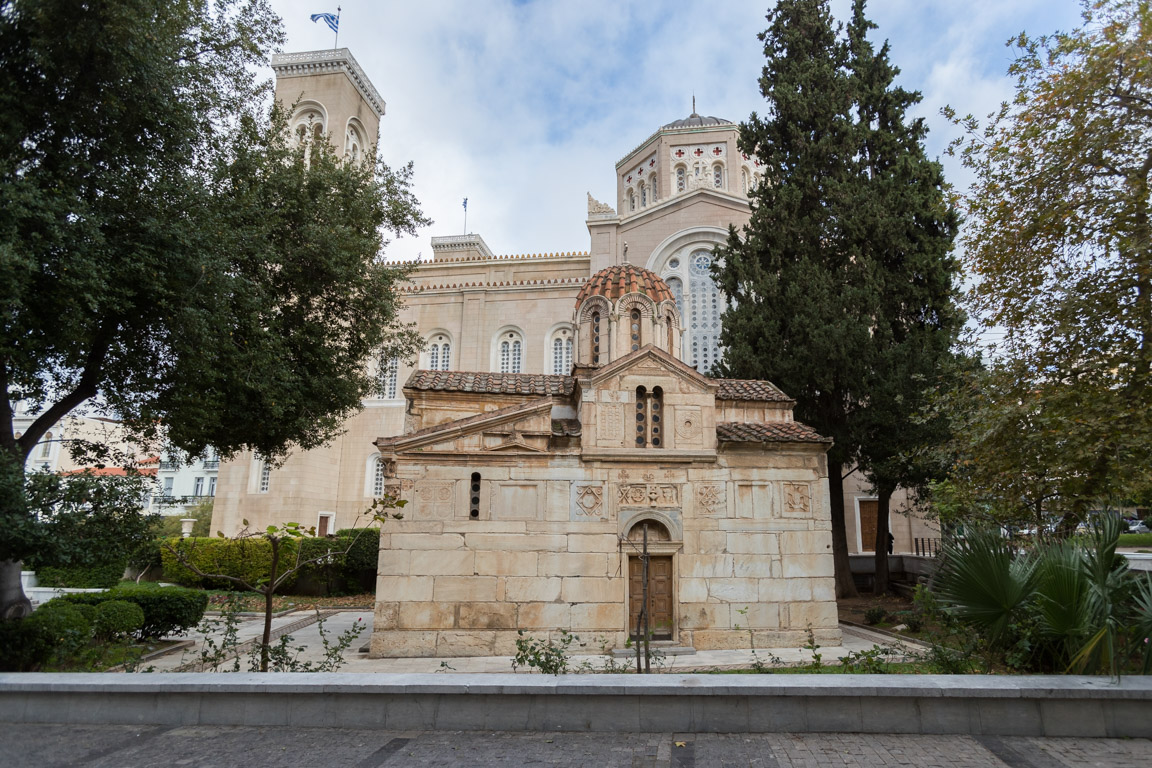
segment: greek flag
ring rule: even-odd
[[[333,32],[338,32],[339,19],[336,14],[325,13],[310,15],[311,21],[316,22],[322,20],[328,25]]]

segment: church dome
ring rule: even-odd
[[[733,125],[732,121],[725,119],[712,116],[702,116],[694,112],[689,117],[677,120],[662,126],[662,129],[667,129],[690,128],[716,126]]]
[[[577,308],[591,296],[602,296],[614,302],[628,293],[642,293],[658,304],[663,301],[675,299],[668,285],[655,273],[632,264],[621,264],[606,268],[594,274],[582,288],[576,300]]]

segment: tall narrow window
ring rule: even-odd
[[[518,333],[514,332],[505,333],[499,344],[499,372],[504,373],[520,373],[522,369],[522,353],[523,343]]]
[[[382,498],[384,495],[385,480],[384,469],[384,462],[381,457],[376,457],[373,462],[373,477],[372,494],[374,498]]]
[[[563,329],[553,337],[552,348],[552,366],[554,375],[570,375],[572,367],[573,339],[568,329]]]
[[[263,461],[261,464],[261,469],[259,483],[259,493],[267,493],[270,488],[270,477],[271,467],[267,461]]]
[[[723,166],[717,163],[713,168],[713,181],[714,187],[719,189],[723,187]]]
[[[428,349],[428,369],[445,371],[450,370],[451,346],[449,338],[443,334],[437,334],[430,341]]]
[[[666,319],[667,333],[667,352],[670,354],[675,354],[674,340],[676,332],[673,313],[669,312]]]
[[[688,318],[691,355],[685,355],[685,360],[702,373],[708,373],[720,357],[719,335],[720,331],[720,318],[724,308],[723,300],[711,277],[712,256],[706,249],[692,252],[690,264],[689,305],[687,315],[682,311],[682,317]]]
[[[398,358],[393,358],[388,361],[385,373],[384,390],[385,396],[389,399],[395,399],[397,395],[398,374],[399,362]]]
[[[746,169],[742,169],[741,174],[741,185],[743,193],[746,195],[749,193],[748,172]]]
[[[636,351],[640,348],[641,334],[641,313],[637,310],[633,309],[630,314],[630,329],[631,351]]]
[[[479,518],[480,514],[480,501],[481,479],[480,473],[472,473],[470,479],[470,518],[475,519]]]
[[[163,494],[166,497],[172,497],[173,493],[174,482],[174,478],[169,477],[164,479]]]
[[[651,187],[651,201],[654,205],[657,201],[659,196],[658,193],[658,175],[653,174],[650,181]]]
[[[51,444],[53,437],[53,433],[49,432],[44,435],[41,452],[41,458],[50,458]]]
[[[648,416],[647,412],[648,402],[647,391],[644,386],[638,386],[636,392],[636,433],[635,442],[636,446],[641,448],[646,447],[647,443],[648,423]]]
[[[203,496],[204,486],[204,477],[196,477],[194,480],[194,487],[193,496],[198,497]]]
[[[658,386],[653,388],[650,400],[650,443],[651,447],[658,448],[662,447],[663,443],[662,438],[663,415],[662,408],[662,388]]]
[[[630,201],[630,211],[635,211],[637,206],[637,200],[636,196],[633,192],[629,197]]]
[[[647,186],[642,184],[640,187],[640,203],[641,207],[647,207],[648,201]]]
[[[429,353],[429,368],[432,370],[439,370],[439,345],[433,344]]]
[[[600,365],[600,312],[592,312],[592,365]]]
[[[686,190],[686,169],[682,166],[676,168],[676,188],[677,192],[682,192]]]
[[[208,484],[208,497],[214,497],[216,492],[217,481],[217,477],[210,477]]]

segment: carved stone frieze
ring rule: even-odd
[[[605,502],[605,489],[603,483],[590,483],[574,482],[571,487],[570,508],[570,522],[601,521],[609,519],[608,506]]]
[[[809,483],[783,483],[784,517],[806,517],[810,515],[811,509],[811,500]]]
[[[621,484],[616,486],[616,498],[618,507],[673,508],[680,506],[681,488],[680,484],[666,483],[645,483],[641,484]]]
[[[698,514],[713,516],[724,516],[727,511],[725,487],[724,483],[695,483],[695,492],[696,510]]]

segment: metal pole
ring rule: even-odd
[[[643,540],[642,544],[643,550],[643,577],[643,607],[642,611],[644,630],[644,673],[650,673],[650,653],[649,640],[650,636],[649,595],[649,572],[648,537],[648,524],[644,522],[643,531]]]
[[[338,7],[337,20],[334,43],[334,50],[336,50],[338,46],[338,40],[339,24],[341,9],[340,5]]]

